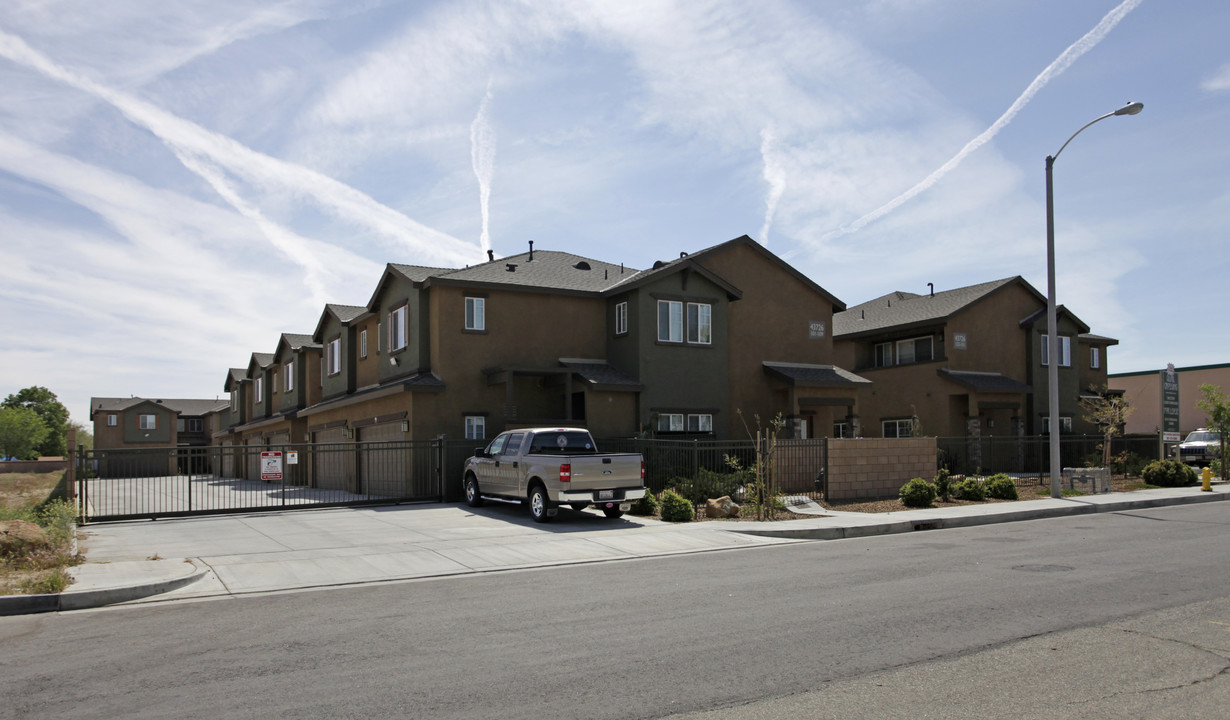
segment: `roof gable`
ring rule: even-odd
[[[311,337],[314,343],[323,344],[324,340],[323,335],[325,327],[330,318],[335,318],[344,328],[362,316],[367,314],[368,310],[366,306],[355,306],[336,304],[327,304],[323,310],[317,325]]]
[[[948,319],[956,313],[985,299],[1009,286],[1020,285],[1044,303],[1044,298],[1019,276],[924,295],[899,291],[893,292],[854,306],[834,316],[834,337],[856,335],[929,324]]]

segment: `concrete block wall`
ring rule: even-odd
[[[937,466],[937,443],[934,437],[881,439],[873,438],[843,439],[830,439],[828,465],[828,499],[844,501],[881,498],[896,496],[901,487],[912,478],[921,477],[929,481],[933,479]]]

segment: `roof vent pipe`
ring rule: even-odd
[[[509,272],[515,272],[516,270],[517,264],[507,263],[506,266],[506,270]]]
[[[490,249],[487,250],[488,259],[489,263],[494,261],[494,251]]]
[[[533,249],[534,241],[530,240],[529,243],[529,253],[528,262],[533,262]]]
[[[683,258],[687,256],[689,254],[685,251],[681,251],[680,254],[680,258]]]
[[[926,284],[928,284],[930,291],[930,296],[934,298],[934,284],[930,282]]]

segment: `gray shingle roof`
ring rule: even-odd
[[[895,327],[919,325],[942,320],[1007,285],[1019,282],[1037,294],[1020,276],[1009,278],[923,295],[898,291],[852,307],[834,316],[834,336],[838,337],[882,330]]]
[[[344,324],[352,321],[367,312],[366,306],[354,306],[338,304],[326,304],[326,311],[333,314]]]
[[[940,369],[936,372],[942,377],[951,380],[968,389],[984,392],[1031,393],[1033,390],[1031,386],[1000,374],[991,372],[957,371],[946,369]]]
[[[155,399],[135,397],[125,398],[106,398],[92,397],[91,402],[91,415],[97,412],[121,412],[141,404],[148,402],[161,405],[175,412],[188,416],[200,416],[213,411],[229,407],[229,400],[209,399]]]
[[[320,347],[319,343],[315,343],[312,335],[308,334],[301,334],[283,333],[282,338],[289,346],[291,350],[296,350],[306,346],[311,347]]]
[[[461,269],[431,274],[425,282],[447,284],[498,285],[587,293],[601,292],[634,275],[636,270],[564,252],[544,250],[537,250],[532,253],[524,253]]]
[[[834,365],[823,365],[775,362],[765,361],[763,365],[767,373],[787,381],[796,386],[819,387],[845,387],[871,383],[871,381]]]
[[[589,360],[561,358],[560,364],[576,372],[583,380],[591,386],[632,391],[638,391],[644,388],[643,384],[602,360]]]

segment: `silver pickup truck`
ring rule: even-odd
[[[527,502],[533,519],[538,522],[548,522],[557,514],[558,505],[567,504],[577,511],[596,504],[608,518],[617,518],[630,509],[631,502],[645,496],[643,458],[637,453],[599,454],[588,430],[575,428],[532,428],[507,431],[497,436],[484,448],[478,448],[465,464],[463,478],[467,505],[480,507],[486,497]]]

